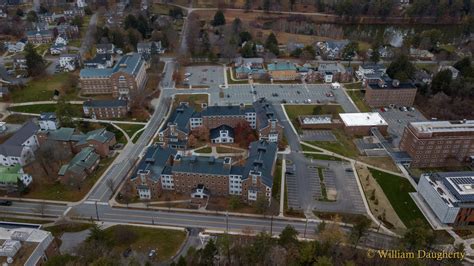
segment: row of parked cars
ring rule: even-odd
[[[404,112],[411,111],[415,111],[415,108],[414,107],[410,107],[400,106],[398,107],[394,105],[390,105],[389,107],[384,107],[379,110],[382,112],[386,112],[390,110],[390,109],[394,109],[398,108],[400,111]]]

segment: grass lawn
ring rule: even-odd
[[[133,143],[136,143],[144,131],[143,129],[142,131],[141,131],[138,133],[136,135],[132,140]]]
[[[348,94],[351,98],[357,107],[361,112],[371,112],[371,108],[365,103],[364,98],[364,93],[360,90],[356,91],[347,91]]]
[[[217,154],[218,153],[237,153],[242,151],[240,150],[227,147],[223,147],[220,146],[216,147]]]
[[[13,115],[10,115],[6,118],[3,121],[3,122],[15,124],[22,124],[29,120],[30,119],[34,117],[35,116],[23,115],[11,114]]]
[[[362,83],[360,82],[355,82],[357,83],[353,83],[343,84],[344,88],[346,88],[346,90],[356,90],[354,89],[360,90],[362,87]]]
[[[23,197],[28,198],[32,198],[49,200],[70,201],[77,201],[81,200],[92,187],[113,161],[115,157],[111,158],[106,158],[101,160],[97,169],[89,176],[83,181],[82,185],[80,190],[60,183],[49,184],[37,182],[33,182],[33,185],[30,192]]]
[[[414,220],[419,219],[428,224],[423,215],[414,202],[408,193],[416,191],[412,186],[409,181],[404,178],[370,168],[369,170],[374,178],[380,186],[390,202],[399,217],[405,225],[409,228]]]
[[[38,54],[42,55],[49,49],[50,45],[46,44],[42,44],[40,45],[36,47],[35,46],[35,50],[36,50]]]
[[[351,138],[340,129],[332,130],[332,131],[338,141],[333,142],[321,141],[308,141],[308,143],[322,148],[338,154],[344,156],[353,158],[357,157],[358,153],[357,149]]]
[[[57,105],[55,104],[35,104],[37,105],[17,106],[7,108],[11,111],[18,112],[31,113],[38,114],[44,112],[56,112],[56,109]],[[81,114],[83,110],[82,105],[78,104],[72,104],[73,107],[77,113]]]
[[[323,154],[313,154],[305,153],[304,155],[309,158],[311,158],[317,160],[321,160],[338,161],[344,161],[344,160],[337,157],[332,156]]]
[[[205,147],[195,150],[195,152],[200,153],[210,153],[212,152],[212,148],[210,147]]]
[[[83,231],[90,228],[93,224],[85,223],[71,222],[73,223],[68,223],[51,226],[50,227],[46,227],[43,229],[50,232],[56,237],[60,237],[63,233],[68,232],[78,232]]]
[[[274,175],[272,190],[272,197],[278,201],[278,203],[280,202],[281,182],[282,164],[282,160],[280,159],[278,159],[276,165],[275,171],[273,177]]]
[[[69,75],[75,75],[71,73],[62,73],[51,76],[47,76],[40,78],[36,78],[31,81],[22,89],[14,88],[11,93],[13,102],[18,102],[41,101],[52,100],[54,91],[56,89],[60,91],[65,100],[72,100],[77,98],[76,92],[71,90],[72,91],[68,93],[64,93],[64,87],[68,82]]]
[[[152,249],[156,250],[156,261],[166,261],[176,254],[186,237],[186,233],[182,231],[159,229],[145,227],[122,225],[116,225],[105,230],[105,233],[114,244],[114,248],[121,253],[124,250],[129,247],[134,251],[139,252],[147,253]],[[126,240],[118,235],[128,231],[137,236]]]
[[[129,136],[130,137],[132,137],[134,133],[143,128],[144,126],[145,125],[135,124],[115,124],[124,130]]]
[[[73,39],[75,40],[70,40],[68,45],[71,46],[73,46],[79,48],[81,45],[82,40],[80,39]],[[87,26],[86,27],[87,29]]]
[[[285,109],[288,116],[290,120],[293,124],[295,128],[299,133],[301,130],[298,120],[298,116],[305,115],[317,115],[330,114],[334,116],[340,113],[344,113],[344,111],[340,105],[284,105]]]
[[[40,220],[28,219],[9,217],[0,217],[0,222],[9,222],[20,223],[39,224],[44,224],[48,223],[53,222],[54,219],[48,220]]]
[[[302,146],[302,150],[304,151],[317,152],[323,152],[319,149],[314,148],[304,145],[305,144],[300,145]]]
[[[201,105],[203,103],[208,103],[208,95],[206,94],[177,94],[179,95],[175,95],[175,99],[173,104],[173,108],[176,108],[179,104],[181,102],[185,102],[189,103],[190,107],[192,107],[196,109],[196,111],[200,111],[202,110]]]

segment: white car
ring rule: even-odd
[[[192,74],[188,72],[188,73],[183,74],[187,77],[191,76]]]

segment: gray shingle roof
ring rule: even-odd
[[[246,113],[255,112],[254,108],[252,107],[246,107],[242,108],[239,106],[231,105],[233,106],[209,106],[202,111],[201,114],[202,117],[209,116],[228,116],[245,115]]]
[[[189,133],[190,130],[189,125],[189,119],[195,114],[195,110],[192,108],[184,104],[182,104],[173,112],[166,123],[166,125],[173,124],[175,124],[178,130],[183,131],[181,132]]]
[[[174,165],[172,167],[172,172],[191,173],[198,173],[213,175],[229,175],[232,167],[224,167],[224,159],[216,158],[212,157],[194,156],[189,157],[181,157],[181,161],[179,163],[175,161]]]
[[[266,99],[262,98],[253,103],[254,110],[255,109],[258,122],[257,124],[258,124],[259,129],[264,128],[268,126],[269,120],[273,119],[277,119],[274,109],[271,103],[266,100]]]
[[[0,144],[0,154],[3,154],[5,156],[12,156],[19,157],[23,148],[22,144],[28,139],[32,136],[35,135],[39,128],[34,122],[30,120],[26,123],[18,130],[7,140],[2,144]]]
[[[262,181],[267,187],[272,187],[273,183],[273,177],[272,173],[273,163],[275,161],[277,154],[277,144],[273,142],[268,142],[264,140],[261,140],[250,143],[249,156],[248,157],[242,173],[242,181],[248,178],[251,171],[260,172],[262,177]]]
[[[136,76],[139,70],[144,63],[144,62],[140,55],[136,53],[132,54],[123,56],[118,63],[117,63],[111,68],[102,69],[88,68],[83,69],[79,72],[81,77],[108,77],[117,72],[121,71],[131,75]]]
[[[142,171],[151,170],[151,178],[156,181],[159,180],[160,174],[171,174],[171,167],[166,164],[171,155],[172,157],[178,152],[174,149],[168,148],[166,147],[164,148],[158,145],[154,145],[147,148],[145,155],[140,162],[136,170],[135,174],[130,178],[135,179],[138,175],[138,171]]]

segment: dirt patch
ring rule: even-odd
[[[372,213],[376,218],[384,223],[389,229],[393,228],[397,233],[404,231],[406,228],[405,226],[398,216],[385,195],[382,189],[377,182],[372,176],[367,167],[358,165],[356,169],[368,203],[370,209]]]

